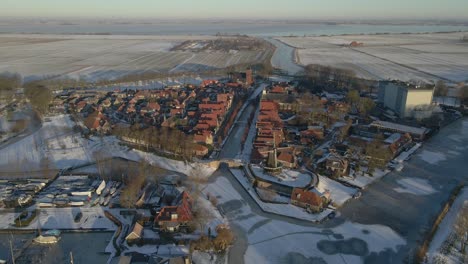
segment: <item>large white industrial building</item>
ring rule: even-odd
[[[407,83],[396,81],[384,81],[379,83],[379,95],[378,99],[388,108],[395,112],[400,118],[412,118],[421,119],[429,117],[432,115],[433,107],[432,102],[433,100],[434,86],[426,87],[428,86],[417,86]]]

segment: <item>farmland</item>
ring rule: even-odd
[[[395,34],[373,35],[353,35],[321,37],[283,37],[277,39],[291,46],[296,47],[298,51],[299,63],[303,65],[316,64],[354,70],[359,77],[370,79],[397,79],[405,81],[414,80],[428,81],[441,79],[446,81],[459,82],[468,80],[468,43],[460,41],[464,33],[442,33],[440,34]],[[352,47],[348,44],[354,41],[363,44]]]
[[[228,52],[221,50],[205,50],[201,51],[185,50],[170,51],[173,47],[187,41],[204,43],[209,40],[215,40],[220,38],[205,36],[119,36],[97,35],[28,35],[0,35],[0,72],[17,72],[21,74],[27,79],[34,79],[46,77],[53,77],[57,78],[64,77],[93,81],[118,78],[126,75],[147,72],[172,73],[191,71],[200,72],[204,71],[222,69],[233,65],[263,62],[269,58],[270,50],[232,50]]]

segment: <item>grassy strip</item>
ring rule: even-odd
[[[414,263],[423,263],[426,256],[427,251],[432,240],[440,224],[446,215],[461,191],[466,185],[462,183],[454,188],[448,200],[437,217],[436,218],[430,231],[427,233],[423,243],[417,250],[415,258]]]

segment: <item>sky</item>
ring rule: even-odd
[[[158,19],[179,18],[201,19],[238,18],[283,19],[384,19],[393,18],[416,19],[468,19],[468,0],[1,0],[0,17],[32,17],[63,18],[150,18]]]

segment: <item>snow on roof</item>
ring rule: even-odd
[[[401,134],[399,133],[394,133],[388,137],[384,142],[388,144],[392,144],[401,138]]]
[[[375,121],[371,123],[371,127],[372,126],[391,129],[402,132],[407,132],[411,134],[418,134],[422,135],[422,134],[426,133],[427,129],[423,127],[417,128],[419,127],[413,127],[395,123],[384,121]]]

